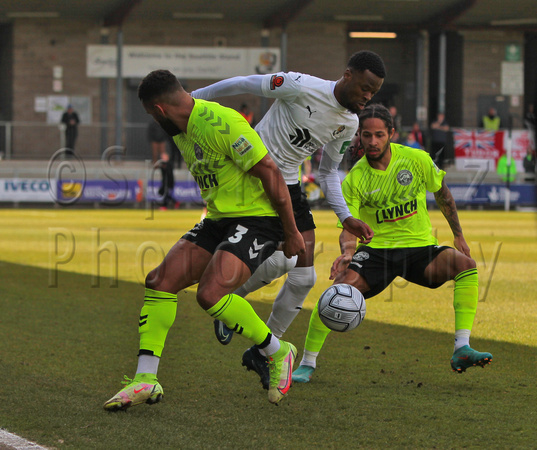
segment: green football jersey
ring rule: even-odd
[[[181,133],[173,138],[200,189],[202,198],[207,202],[208,218],[217,219],[228,217],[259,216],[278,216],[264,190],[260,179],[246,173],[268,153],[266,148],[256,132],[237,111],[223,106],[218,103],[195,99],[195,104],[189,120],[186,133]]]
[[[437,245],[438,241],[432,233],[432,228],[426,204],[426,191],[435,192],[441,188],[445,172],[439,169],[426,152],[401,145],[392,143],[391,148],[392,155],[390,163],[385,171],[372,168],[365,156],[358,161],[343,181],[342,190],[351,213],[368,224],[374,232],[374,236],[369,246],[376,248],[420,247],[430,245]]]

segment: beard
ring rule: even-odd
[[[367,151],[366,150],[365,155],[368,161],[378,161],[382,159],[386,153],[388,149],[389,147],[390,149],[390,140],[388,140],[386,144],[384,146],[379,154],[375,156],[369,155]]]
[[[158,120],[159,125],[160,125],[167,134],[172,137],[177,135],[181,133],[182,129],[181,131],[171,120],[162,118]]]

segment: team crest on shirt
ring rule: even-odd
[[[232,144],[232,148],[241,156],[242,156],[246,153],[253,148],[252,144],[243,136],[242,135]]]
[[[270,84],[270,89],[273,90],[274,90],[278,87],[282,86],[284,82],[284,77],[280,75],[274,75],[271,77]]]
[[[346,129],[345,125],[341,125],[335,130],[334,130],[332,134],[334,138],[338,138],[345,130]]]
[[[203,158],[203,151],[201,147],[196,143],[194,143],[194,153],[197,160],[202,160]]]
[[[355,254],[352,259],[354,261],[364,261],[370,258],[368,253],[364,251],[360,251]]]
[[[406,170],[401,170],[397,175],[397,180],[399,184],[403,186],[407,186],[411,183],[413,179],[413,175],[410,171],[405,169]]]

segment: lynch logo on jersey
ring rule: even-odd
[[[213,187],[217,187],[219,185],[218,180],[216,174],[212,173],[214,174],[210,174],[195,176],[194,178],[201,190],[208,189]]]
[[[403,204],[388,208],[380,210],[376,212],[377,223],[390,222],[395,222],[399,220],[405,219],[416,214],[417,214],[417,199],[415,199],[410,201]]]

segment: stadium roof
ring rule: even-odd
[[[76,0],[72,1],[58,0],[28,0],[22,1],[0,0],[0,22],[9,22],[18,18],[51,19],[91,19],[103,26],[116,26],[125,20],[136,19],[159,19],[170,18],[192,20],[205,19],[257,23],[266,28],[282,27],[292,22],[345,22],[350,30],[365,31],[439,30],[444,29],[458,30],[467,29],[511,29],[521,31],[537,31],[537,8],[535,0],[326,0],[201,0],[194,1],[174,0]]]

